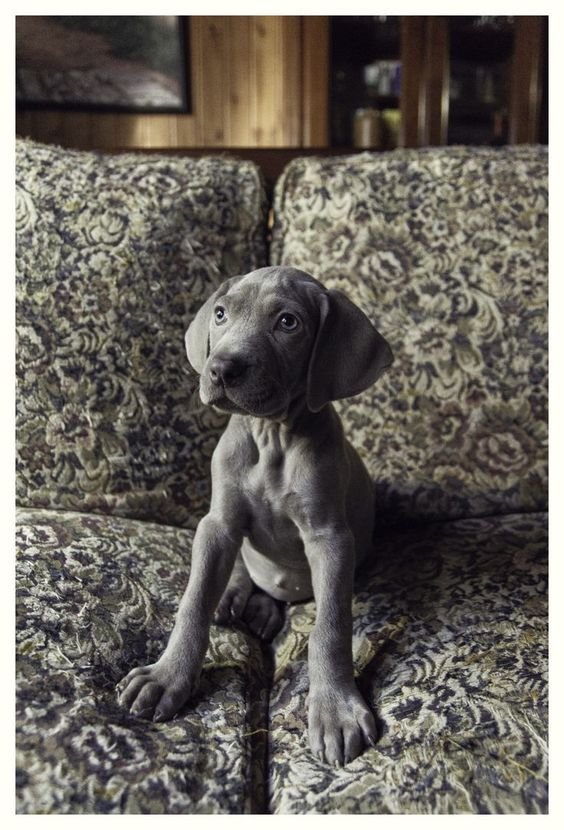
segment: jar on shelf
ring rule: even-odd
[[[376,109],[371,107],[357,109],[354,114],[353,129],[353,144],[356,149],[379,149],[382,145],[382,129],[380,112]]]
[[[381,115],[382,146],[389,150],[397,148],[399,145],[400,137],[401,113],[399,109],[393,109],[392,108],[382,110]]]

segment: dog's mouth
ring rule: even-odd
[[[261,395],[257,393],[250,395],[241,394],[241,389],[232,390],[222,387],[210,389],[206,383],[205,388],[201,384],[200,395],[203,403],[230,414],[242,414],[266,418],[282,418],[287,409],[287,402],[283,401],[273,392],[267,395]]]
[[[207,405],[214,407],[216,409],[233,414],[247,414],[246,411],[234,402],[222,392],[213,396],[210,398],[202,401]]]

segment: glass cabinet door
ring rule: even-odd
[[[454,16],[447,19],[450,48],[449,109],[447,144],[495,145],[508,143],[510,99],[515,39],[515,17]]]
[[[399,141],[400,115],[401,64],[400,55],[400,17],[335,16],[330,18],[330,129],[332,146],[381,149],[387,149],[397,146]]]
[[[451,144],[494,145],[547,141],[548,17],[520,16],[339,16],[328,18],[330,145],[336,148],[380,149]]]

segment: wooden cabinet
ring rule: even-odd
[[[444,69],[442,77],[442,88],[446,104],[440,114],[430,106],[430,130],[427,141],[440,134],[440,143],[498,144],[547,142],[548,22],[546,17],[461,17],[435,18],[434,23],[436,36],[441,39],[444,51]]]
[[[144,148],[174,149],[235,147],[344,149],[353,147],[353,120],[356,109],[366,107],[386,112],[388,135],[386,146],[412,147],[453,143],[509,143],[547,141],[547,17],[475,18],[414,16],[396,17],[201,16],[189,18],[189,46],[193,109],[190,114],[98,113],[49,110],[17,111],[17,134],[73,147],[107,149]]]
[[[354,17],[328,17],[329,39],[333,52],[329,60],[331,82],[328,103],[332,146],[352,142],[352,122],[359,107],[384,118],[390,107],[396,107],[401,125],[396,143],[408,147],[461,143],[472,144],[494,144],[547,141],[547,71],[548,25],[546,17],[466,17],[458,16]],[[381,137],[381,147],[386,150],[391,145],[384,132]],[[390,70],[393,80],[391,87],[389,79]]]

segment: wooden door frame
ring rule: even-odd
[[[448,136],[449,103],[450,81],[450,56],[448,26],[446,18],[442,16],[428,16],[426,20],[424,86],[425,111],[423,133],[423,146],[442,146],[447,144]]]
[[[509,144],[535,143],[539,141],[539,123],[542,89],[542,63],[544,47],[544,28],[548,18],[537,16],[518,16],[515,22],[515,42],[511,73],[512,81],[509,110]]]
[[[508,116],[509,120],[508,144],[537,143],[540,137],[540,125],[539,121],[542,93],[542,65],[543,61],[546,18],[541,16],[517,16],[515,23],[515,40],[511,68],[511,84]],[[425,110],[424,145],[447,145],[448,139],[450,65],[450,44],[446,17],[433,16],[427,18],[425,86]]]
[[[400,146],[408,148],[421,146],[424,142],[425,124],[425,89],[424,85],[425,47],[425,18],[420,16],[402,16],[400,24],[400,58],[402,66],[402,74],[400,96],[401,126],[400,133]]]
[[[302,53],[302,127],[301,146],[306,147],[328,148],[330,144],[329,125],[330,48],[329,39],[329,18],[318,16],[303,16],[301,19]]]

